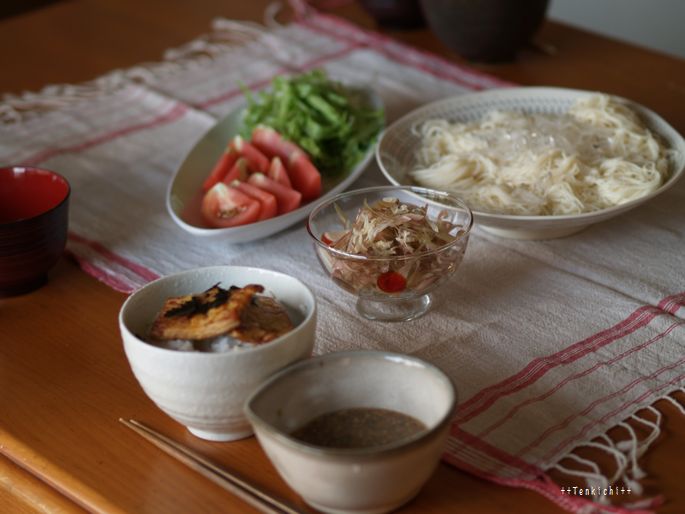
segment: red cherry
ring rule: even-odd
[[[395,293],[403,291],[406,287],[406,278],[399,273],[393,271],[389,271],[380,275],[377,280],[377,285],[380,290],[389,293]]]

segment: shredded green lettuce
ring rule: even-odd
[[[374,143],[384,123],[383,109],[375,109],[367,104],[367,100],[361,91],[356,91],[328,78],[323,70],[319,69],[291,77],[279,76],[273,80],[270,88],[255,95],[248,90],[244,90],[248,103],[243,122],[242,136],[249,138],[255,126],[264,125],[273,128],[285,138],[297,144],[308,153],[314,164],[323,175],[335,175],[347,172],[355,166]]]

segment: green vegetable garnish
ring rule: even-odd
[[[249,91],[245,91],[248,102],[242,135],[248,139],[257,125],[266,125],[276,130],[285,138],[297,144],[308,153],[314,164],[322,174],[333,175],[348,171],[354,167],[373,144],[384,123],[383,109],[374,109],[367,104],[363,94],[328,78],[322,69],[291,77],[278,76],[273,80],[270,89],[259,93],[256,98]]]

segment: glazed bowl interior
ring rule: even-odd
[[[0,224],[19,221],[36,217],[57,207],[68,198],[70,191],[69,185],[65,178],[54,172],[47,170],[29,167],[15,166],[16,167],[0,168]]]
[[[420,439],[449,421],[456,404],[456,393],[449,378],[432,365],[408,356],[383,352],[361,351],[357,352],[339,352],[307,360],[292,366],[275,376],[264,385],[248,400],[246,408],[252,420],[305,451],[314,450],[325,453],[373,453],[408,444],[413,440]],[[426,426],[426,430],[418,433],[409,440],[405,440],[382,447],[359,449],[323,449],[295,439],[289,434],[320,415],[338,410],[351,408],[374,408],[391,410],[414,417]]]

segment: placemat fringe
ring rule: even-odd
[[[617,484],[636,495],[643,495],[644,489],[640,481],[648,475],[638,464],[639,459],[645,454],[662,433],[661,428],[664,415],[652,404],[664,399],[675,405],[684,416],[685,408],[673,395],[678,392],[685,392],[685,388],[679,388],[655,399],[648,407],[642,407],[615,426],[626,431],[629,437],[616,442],[606,433],[597,436],[594,440],[581,443],[559,459],[551,468],[571,477],[579,477],[585,480],[587,494],[583,497],[590,497],[598,506],[597,512],[608,512],[598,505],[611,505],[609,499],[611,495],[596,493],[601,490],[617,489]],[[613,457],[616,468],[611,477],[601,470],[598,463],[578,455],[574,452],[583,447],[588,447],[601,450]],[[624,502],[620,506],[626,513],[649,512],[663,503],[664,498],[659,495],[651,498],[645,498],[632,502]],[[572,469],[560,463],[566,460],[572,460],[590,469]],[[634,428],[637,423],[650,430],[646,437],[640,438]],[[653,419],[646,417],[649,413],[653,414]],[[634,425],[628,424],[629,419]],[[613,504],[614,509],[618,506]]]
[[[118,89],[124,85],[124,73],[120,71],[115,71],[89,82],[76,85],[72,84],[64,84],[50,85],[37,92],[26,92],[19,94],[4,94],[0,103],[0,123],[8,125],[22,122],[39,114],[61,109],[67,106],[84,100],[93,98]]]
[[[685,406],[684,406],[674,397],[670,395],[665,395],[662,399],[666,400],[673,404],[676,408],[678,408],[683,415],[685,415]],[[681,392],[685,393],[685,388],[678,390]]]
[[[569,476],[579,477],[584,479],[587,486],[593,488],[605,489],[610,486],[608,480],[601,472],[597,464],[589,460],[579,457],[574,454],[570,454],[566,457],[582,464],[584,464],[592,468],[592,471],[576,470],[568,468],[558,463],[553,468]],[[596,502],[602,504],[608,504],[609,500],[604,496],[599,496]]]
[[[292,60],[282,40],[265,26],[258,23],[217,18],[213,20],[211,32],[176,48],[165,51],[162,61],[143,63],[127,69],[115,70],[93,80],[79,84],[63,84],[49,85],[37,92],[25,92],[18,94],[4,94],[0,99],[0,124],[8,125],[22,122],[44,113],[62,109],[75,104],[112,93],[132,83],[150,86],[161,83],[173,75],[209,65],[232,49],[252,43],[263,45],[268,49],[269,55],[287,67]]]

